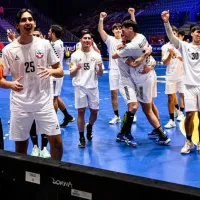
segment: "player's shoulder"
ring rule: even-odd
[[[34,43],[35,45],[39,45],[50,46],[50,41],[49,40],[37,37],[34,37]]]
[[[163,50],[169,47],[169,43],[165,43],[167,44],[162,45],[161,49]]]
[[[92,55],[97,57],[101,57],[101,54],[96,51],[92,49],[91,52]]]
[[[21,45],[17,42],[17,39],[12,42],[6,45],[5,46],[2,50],[2,52],[4,52],[9,51],[9,50],[17,47]]]
[[[82,53],[81,49],[79,49],[73,53],[72,54],[73,57],[77,57],[81,55],[82,55]]]
[[[59,39],[55,41],[54,44],[57,45],[63,45],[63,41]]]

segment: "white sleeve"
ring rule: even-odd
[[[50,43],[48,42],[46,43],[47,47],[47,64],[51,66],[52,65],[56,64],[56,63],[60,62],[60,59],[58,58],[53,50],[53,49]]]
[[[4,71],[3,75],[6,76],[9,74],[10,70],[10,65],[9,60],[11,59],[8,58],[7,51],[6,52],[5,47],[2,51],[2,60],[4,68]]]
[[[76,59],[73,53],[71,56],[71,61],[69,65],[69,70],[71,70],[75,68],[76,66]]]
[[[170,25],[170,23],[164,23],[165,28],[166,32],[167,35],[172,44],[174,44],[175,48],[178,48],[176,49],[180,48],[181,45],[179,44],[181,43],[179,39],[174,35],[172,29]]]
[[[125,45],[125,46],[118,50],[117,49],[117,54],[121,57],[133,56],[134,54],[134,53],[132,50],[134,49],[130,49],[128,45]]]
[[[162,55],[162,61],[163,61],[168,57],[169,53],[168,49],[166,45],[164,45],[161,47]]]
[[[111,41],[111,36],[109,35],[107,35],[107,38],[104,43],[108,46],[110,45]]]

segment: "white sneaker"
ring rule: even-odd
[[[120,116],[119,118],[116,114],[112,119],[113,120],[109,121],[109,124],[114,124],[122,122],[121,121]]]
[[[199,154],[200,152],[200,142],[198,142],[196,148],[196,149],[198,152]]]
[[[171,119],[169,121],[164,127],[169,129],[170,128],[176,127],[176,126],[175,122]]]
[[[41,149],[40,156],[40,157],[45,158],[50,158],[51,156],[49,152],[45,146],[42,151]]]
[[[134,116],[133,122],[134,124],[137,120],[137,116],[135,114]]]
[[[40,155],[40,151],[41,151],[39,147],[36,145],[35,144],[32,150],[31,156],[34,156],[39,157]]]
[[[177,121],[182,121],[184,119],[184,115],[182,111],[179,111],[178,114]]]
[[[194,146],[193,142],[192,142],[188,140],[187,139],[184,146],[183,146],[181,150],[181,154],[189,154],[191,150],[192,148],[193,150]]]
[[[175,108],[174,111],[174,118],[177,118],[178,116],[179,109]]]

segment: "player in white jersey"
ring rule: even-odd
[[[93,136],[92,132],[92,128],[97,118],[97,114],[99,109],[99,99],[98,80],[98,76],[102,76],[103,72],[103,68],[101,55],[92,49],[91,50],[92,40],[92,34],[88,31],[83,30],[81,33],[80,41],[83,47],[71,55],[70,74],[72,77],[72,83],[74,87],[75,93],[75,107],[78,111],[78,118],[77,123],[80,137],[78,146],[85,148],[84,126],[85,128],[85,111],[86,107],[90,107],[90,112],[89,123],[86,124],[87,136],[88,141],[91,141]]]
[[[180,49],[180,51],[182,55],[183,63],[185,74],[184,81],[185,87],[184,96],[186,116],[185,123],[186,136],[186,140],[185,144],[181,150],[181,153],[186,154],[190,153],[191,149],[195,146],[194,145],[192,141],[192,135],[194,126],[193,121],[195,111],[196,112],[198,112],[198,117],[200,114],[200,27],[198,26],[194,26],[191,30],[191,35],[193,40],[192,43],[188,43],[180,40],[176,37],[174,35],[169,22],[169,11],[163,11],[161,15],[162,19],[163,19],[166,32],[169,39],[176,48]],[[200,143],[198,143],[197,146],[197,150],[200,151]]]
[[[163,64],[167,67],[166,70],[166,77],[165,92],[168,96],[168,104],[169,118],[170,118],[168,122],[165,126],[165,128],[171,128],[176,127],[176,124],[174,120],[175,107],[176,95],[177,91],[181,94],[182,100],[184,97],[184,87],[183,83],[184,73],[182,59],[180,52],[177,50],[171,42],[169,42],[164,45],[163,45],[161,49],[162,51],[162,58]],[[178,31],[176,27],[172,26],[173,33],[177,38],[177,31]],[[183,112],[182,115],[182,119],[180,114],[178,117],[177,120],[180,121],[184,118]]]
[[[97,52],[100,53],[100,51],[97,46],[95,42],[94,41],[93,37],[94,37],[92,33],[92,43],[91,48]],[[82,46],[81,42],[78,42],[76,45],[76,51],[82,48]],[[89,29],[84,29],[85,31],[89,31]]]
[[[177,118],[178,121],[182,121],[182,120],[184,117],[184,107],[185,109],[184,100],[184,95],[181,95],[184,93],[179,93],[179,101],[177,95],[176,93],[176,95],[174,105],[175,103],[175,105],[174,117],[178,117]],[[183,41],[185,37],[185,31],[182,29],[178,29],[178,35],[177,37],[181,40]]]
[[[109,121],[109,124],[115,124],[121,122],[118,109],[118,90],[122,87],[119,69],[118,64],[118,60],[116,59],[112,59],[112,55],[116,50],[118,45],[121,44],[122,40],[121,36],[122,34],[122,27],[120,23],[117,23],[113,24],[112,29],[114,36],[108,35],[104,29],[104,27],[103,22],[107,15],[107,13],[101,11],[100,15],[98,27],[98,30],[103,41],[107,46],[109,57],[109,83],[111,94],[111,100],[114,113],[114,117]],[[133,8],[129,8],[128,10],[130,14],[133,21],[135,21],[135,17],[134,12],[135,14],[135,9]],[[136,116],[134,116],[134,121],[136,121]]]
[[[43,134],[41,134],[41,148],[39,147],[38,140],[38,136],[36,130],[36,126],[35,119],[33,123],[34,124],[32,124],[30,132],[30,136],[33,146],[33,148],[31,154],[33,156],[46,158],[50,158],[51,156],[47,148],[48,140],[47,135]],[[42,38],[43,40],[43,35],[40,30],[39,28],[35,27],[32,35],[36,37]]]
[[[112,58],[116,59],[117,58],[121,58],[119,61],[119,67],[121,75],[121,80],[125,90],[128,104],[127,123],[128,125],[129,118],[133,117],[136,111],[138,106],[137,104],[137,100],[138,99],[147,118],[151,124],[157,132],[159,137],[157,141],[158,144],[167,144],[171,141],[166,135],[160,124],[159,120],[154,113],[152,109],[153,87],[154,87],[155,79],[154,72],[153,74],[152,70],[145,74],[140,73],[143,71],[144,65],[143,63],[140,65],[134,68],[126,64],[122,64],[121,59],[126,57],[131,57],[135,59],[142,56],[147,60],[149,53],[145,51],[149,48],[148,42],[145,37],[137,32],[137,24],[131,20],[127,20],[122,23],[122,32],[126,39],[132,41],[127,44],[113,54]],[[128,134],[127,130],[125,133],[126,143],[131,146],[136,146],[137,144],[134,139],[130,133],[130,129]],[[135,101],[128,101],[132,99],[128,91],[133,91],[133,89],[135,93],[134,97],[137,93],[137,99]],[[120,135],[124,134],[122,131]]]
[[[58,77],[62,77],[64,74],[59,61],[54,52],[50,44],[47,40],[41,39],[33,36],[33,31],[36,24],[32,11],[24,8],[17,13],[16,22],[17,31],[20,33],[20,37],[15,40],[4,48],[3,52],[4,76],[7,76],[10,71],[14,81],[7,81],[6,79],[2,78],[0,82],[1,87],[12,88],[10,102],[11,115],[10,132],[10,139],[15,141],[16,147],[16,152],[27,154],[27,152],[29,133],[33,121],[35,120],[37,129],[37,133],[43,133],[47,135],[50,143],[51,157],[56,160],[61,160],[63,151],[62,141],[58,119],[54,110],[51,95],[50,76]],[[47,68],[52,65],[51,69]]]
[[[71,116],[68,112],[66,107],[63,101],[60,96],[63,82],[63,76],[62,78],[58,78],[52,77],[53,87],[53,94],[54,98],[53,99],[55,111],[57,112],[58,108],[61,110],[64,115],[64,117],[63,121],[60,125],[61,128],[63,128],[67,126],[69,122],[73,122],[75,119],[75,118]],[[51,42],[51,44],[56,55],[60,60],[62,66],[63,66],[64,50],[64,48],[63,41],[60,39],[63,31],[63,28],[59,25],[54,24],[53,26],[52,24],[48,33],[48,36]]]

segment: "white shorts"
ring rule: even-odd
[[[119,90],[122,96],[123,97],[126,104],[126,105],[130,103],[137,102],[136,92],[134,83],[128,78],[127,77],[125,82],[124,80],[120,86]]]
[[[155,72],[155,70],[153,70],[154,80],[155,81],[154,84],[153,88],[152,97],[155,98],[157,97],[157,76]]]
[[[109,72],[109,82],[110,90],[118,90],[120,86],[119,87],[120,81],[120,73],[118,69],[110,69]]]
[[[52,78],[53,84],[53,96],[60,96],[63,83],[63,78],[53,78],[55,77]]]
[[[184,85],[183,80],[171,81],[166,80],[165,93],[166,94],[173,94],[178,92],[180,93],[184,93]]]
[[[99,108],[99,92],[98,88],[90,89],[89,89],[82,87],[74,87],[75,93],[75,107],[76,109],[88,107],[92,109],[98,110]]]
[[[153,98],[157,96],[157,85],[155,80],[155,76],[153,72],[148,78],[147,80],[146,80],[142,83],[140,83],[136,84],[136,86],[137,98],[139,102],[147,103],[151,103]]]
[[[10,137],[9,135],[10,140],[19,141],[24,141],[28,139],[30,134],[30,130],[34,120],[35,120],[36,124],[36,130],[38,134],[45,134],[50,136],[54,135],[58,135],[61,134],[60,128],[57,116],[53,106],[52,107],[47,109],[36,112],[27,112],[11,111],[10,126]]]
[[[185,85],[184,95],[185,109],[186,112],[192,111],[196,111],[200,112],[200,87],[194,86]]]

